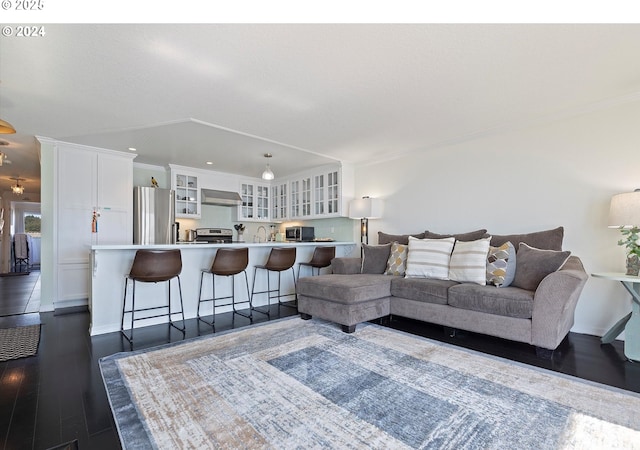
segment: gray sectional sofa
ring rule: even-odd
[[[381,251],[391,242],[408,242],[408,235],[389,235],[379,232],[379,245],[365,248],[364,261],[359,258],[337,258],[332,261],[332,274],[299,279],[297,287],[298,309],[303,319],[315,317],[341,324],[344,332],[353,332],[358,323],[393,315],[400,316],[441,325],[450,328],[485,334],[530,344],[542,351],[555,350],[573,326],[575,306],[588,277],[579,257],[569,255],[558,270],[553,270],[530,286],[525,282],[518,283],[528,287],[484,285],[440,279],[415,278],[379,273],[380,267],[367,270],[367,250]],[[551,254],[558,256],[561,250],[564,229],[560,227],[553,230],[517,235],[491,236],[490,243],[495,247],[511,241],[516,249],[523,243],[535,249],[547,250]],[[523,277],[531,270],[536,271],[541,260],[524,256],[524,249],[516,253],[515,272]],[[461,241],[476,239],[480,236],[488,236],[485,229],[476,232],[454,235],[437,235],[429,232],[412,235],[420,239],[437,239],[452,236]],[[516,256],[521,252],[522,262]],[[535,253],[546,257],[547,253]]]

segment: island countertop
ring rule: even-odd
[[[333,246],[355,246],[356,242],[340,241],[316,241],[300,242],[288,241],[280,242],[276,241],[258,242],[246,242],[218,243],[188,242],[182,241],[175,244],[122,244],[100,245],[92,245],[90,250],[127,250],[150,249],[173,249],[177,248],[182,249],[205,248],[236,247],[247,247],[251,248],[256,247],[285,247],[289,246],[302,247]]]
[[[310,260],[315,248],[321,246],[336,246],[336,257],[351,256],[357,253],[357,244],[353,242],[340,242],[318,241],[316,242],[269,242],[255,243],[251,242],[221,243],[190,243],[184,242],[166,245],[136,245],[132,244],[112,245],[95,245],[91,247],[90,270],[90,290],[89,306],[91,314],[90,334],[94,335],[112,332],[120,330],[125,278],[130,270],[136,251],[142,249],[181,249],[182,269],[180,273],[185,319],[196,318],[202,270],[210,267],[217,249],[247,247],[249,251],[249,262],[246,270],[250,289],[253,283],[254,266],[264,264],[272,247],[296,247],[295,277],[299,276],[299,262],[306,262]],[[136,307],[144,307],[163,302],[166,295],[166,283],[136,283]],[[230,290],[230,280],[226,277],[215,277],[216,296],[224,295]],[[294,285],[290,275],[282,274],[282,292],[294,292]],[[263,291],[266,287],[266,276],[260,271],[256,279],[256,291]],[[166,322],[166,317],[162,317],[138,322],[135,326],[145,326]],[[236,288],[237,302],[248,302],[245,288]],[[253,301],[254,306],[262,306],[267,304],[266,295],[256,295]],[[203,298],[211,298],[211,279],[209,278],[203,288]],[[172,283],[172,298],[177,298],[177,283]],[[216,308],[218,313],[232,309],[229,307]],[[244,280],[237,276],[237,287],[244,284]],[[129,289],[127,303],[130,307],[132,289]],[[206,314],[211,315],[211,307],[209,302]],[[245,309],[249,304],[242,304],[240,308]],[[303,270],[302,276],[309,275]]]

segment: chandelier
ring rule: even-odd
[[[17,180],[15,184],[11,186],[12,193],[17,195],[21,195],[23,194],[25,189],[24,185],[20,185],[20,180],[26,180],[18,177],[12,177],[11,179]]]

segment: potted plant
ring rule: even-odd
[[[626,275],[634,276],[638,276],[640,272],[640,245],[638,242],[640,230],[636,225],[630,228],[621,228],[621,232],[624,237],[625,238],[618,241],[618,245],[625,246],[627,250]]]

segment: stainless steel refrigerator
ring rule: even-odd
[[[168,189],[164,189],[140,186],[134,187],[134,220],[133,243],[146,245],[157,244],[171,244],[175,243],[176,235],[175,224],[175,191]]]

